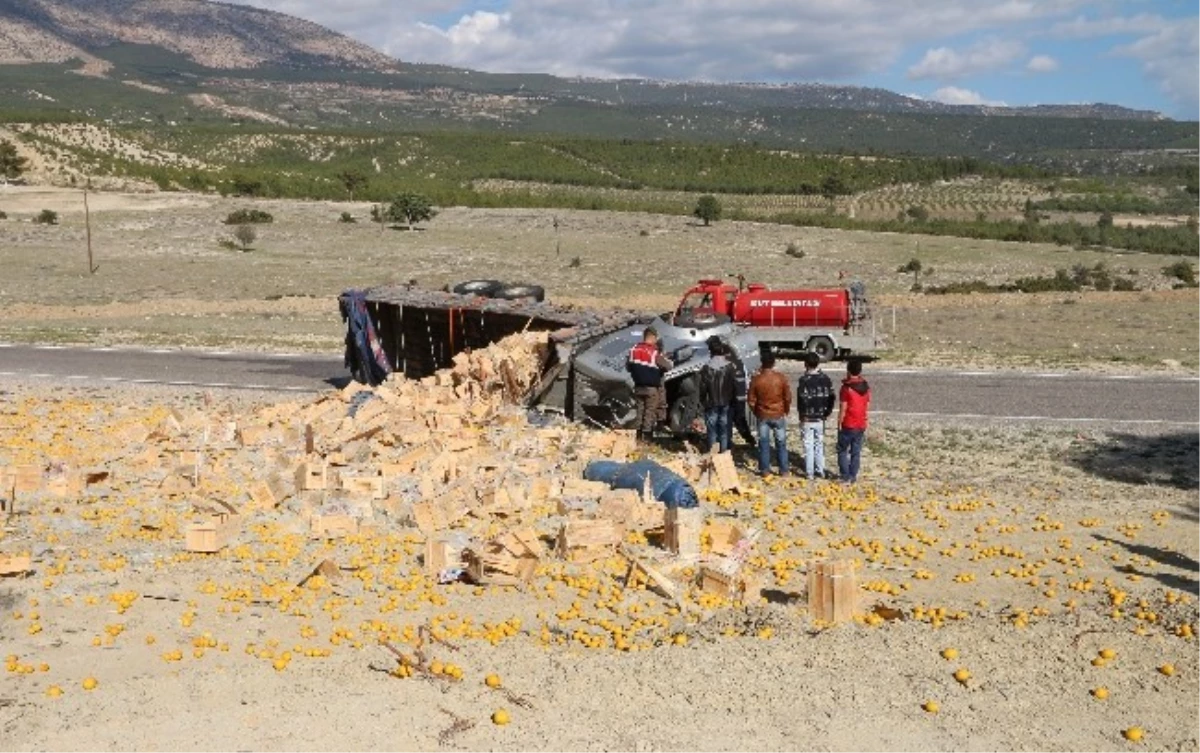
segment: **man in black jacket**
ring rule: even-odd
[[[805,358],[806,372],[800,377],[797,387],[797,407],[800,420],[805,457],[805,471],[808,479],[821,478],[825,475],[824,436],[824,423],[832,413],[836,400],[831,380],[820,368],[820,358],[814,353],[808,353]]]
[[[720,453],[730,450],[730,406],[734,402],[736,371],[734,364],[726,358],[726,349],[723,343],[717,340],[709,345],[711,359],[704,366],[700,373],[700,393],[701,403],[704,408],[708,442],[710,450],[715,446]]]

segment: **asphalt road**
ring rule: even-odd
[[[1052,373],[908,370],[868,364],[864,374],[873,386],[872,414],[961,422],[990,421],[1123,426],[1200,427],[1200,380],[1194,377],[1081,375],[1072,373]],[[243,389],[311,393],[347,383],[348,375],[340,356],[133,348],[106,348],[0,345],[0,379],[18,379],[72,385],[140,384],[217,389]],[[837,382],[840,366],[829,368]],[[789,363],[788,372],[798,368]]]

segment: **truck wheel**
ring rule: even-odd
[[[532,299],[537,302],[541,302],[545,300],[545,291],[543,286],[520,284],[503,287],[492,294],[493,298],[505,300]]]
[[[816,354],[822,362],[826,362],[832,359],[835,354],[835,348],[831,339],[823,336],[818,336],[810,339],[807,344],[807,352]]]
[[[462,295],[471,295],[481,297],[493,297],[495,293],[506,286],[503,282],[496,280],[472,280],[460,283],[452,288],[452,292]]]

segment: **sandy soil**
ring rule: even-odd
[[[903,363],[1192,371],[1200,364],[1196,291],[1173,291],[1160,269],[1173,259],[1158,256],[1078,252],[1045,246],[721,222],[705,229],[681,217],[572,211],[447,209],[419,231],[385,230],[367,222],[368,205],[313,202],[228,200],[213,196],[166,193],[91,193],[94,276],[88,273],[82,193],[39,187],[0,187],[0,207],[11,219],[0,222],[0,258],[8,272],[0,285],[0,339],[44,342],[145,343],[273,349],[338,350],[343,335],[334,297],[346,288],[408,281],[435,287],[476,277],[543,283],[552,299],[586,305],[615,302],[651,310],[672,308],[686,288],[700,278],[738,273],[779,286],[840,286],[847,279],[864,279],[878,304],[879,324],[893,347],[887,358]],[[1080,264],[1105,263],[1122,275],[1134,273],[1144,295],[910,296],[911,276],[894,271],[915,256],[934,269],[931,285],[972,278],[998,282]],[[232,231],[220,222],[230,211],[255,206],[275,214],[248,254],[219,247]],[[44,207],[60,212],[61,226],[35,226],[28,221]],[[799,260],[784,253],[791,242],[808,255]],[[336,220],[343,210],[361,221],[347,225]]]
[[[170,389],[49,390],[12,382],[3,387],[0,465],[22,462],[109,470],[113,475],[76,497],[22,494],[0,537],[0,552],[33,554],[36,573],[0,581],[0,641],[13,658],[0,678],[0,728],[9,749],[518,749],[1117,750],[1131,748],[1121,732],[1139,726],[1150,750],[1195,750],[1197,727],[1197,436],[954,427],[882,421],[872,427],[859,488],[785,480],[751,483],[743,495],[704,494],[706,516],[766,528],[753,562],[764,578],[763,598],[743,604],[692,602],[696,615],[685,619],[655,592],[622,588],[623,563],[604,559],[594,566],[548,565],[525,590],[433,584],[420,574],[421,536],[400,518],[377,516],[373,532],[325,544],[305,538],[294,504],[254,516],[223,554],[182,555],[182,525],[194,517],[193,499],[163,497],[118,438],[135,422],[153,426],[171,408],[241,418],[275,398],[265,395],[198,395]],[[895,622],[872,617],[830,629],[811,623],[802,595],[806,562],[825,556],[859,560],[864,616],[877,605],[899,610]],[[430,658],[462,667],[463,680],[391,677],[396,662],[377,640],[388,634],[408,653],[423,624],[442,640],[423,644]],[[307,584],[285,605],[258,596],[298,580],[325,557],[351,569],[341,581]],[[640,621],[630,650],[618,651],[605,627]],[[214,441],[210,461],[237,469],[246,451]],[[498,708],[510,712],[512,724],[497,727],[489,719]],[[577,473],[585,458],[564,457],[563,473]],[[489,672],[501,676],[504,691],[484,686]],[[1117,652],[1112,661],[1093,663],[1103,648]]]

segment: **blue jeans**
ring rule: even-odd
[[[771,468],[771,437],[773,434],[776,454],[780,475],[787,475],[789,471],[789,458],[786,443],[787,421],[786,416],[774,419],[758,419],[758,428],[759,472],[763,474],[769,473]]]
[[[837,445],[838,461],[840,476],[842,481],[852,483],[856,482],[860,466],[860,458],[865,429],[839,429]]]
[[[807,478],[811,479],[824,477],[825,471],[824,430],[824,423],[820,421],[806,421],[802,422],[801,428],[805,458],[805,470]]]
[[[714,447],[718,447],[720,452],[727,452],[730,448],[729,426],[730,418],[729,405],[706,408],[704,413],[707,430],[707,438],[710,450]]]

